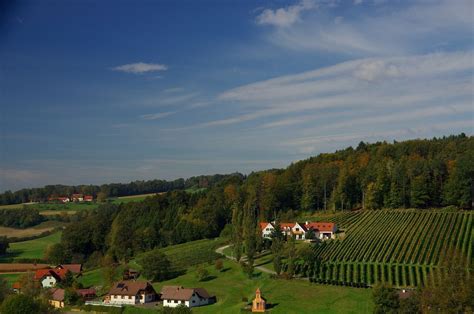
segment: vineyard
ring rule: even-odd
[[[336,215],[331,220],[339,225],[344,231],[344,236],[339,240],[334,240],[317,246],[316,251],[322,262],[316,264],[311,280],[316,282],[357,286],[370,286],[379,281],[388,282],[393,285],[399,287],[417,286],[424,283],[429,278],[428,274],[437,270],[440,260],[450,248],[460,252],[472,265],[473,229],[473,213],[452,212],[448,213],[428,211],[381,211],[349,212]],[[300,271],[304,271],[304,266],[300,264]]]

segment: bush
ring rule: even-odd
[[[196,278],[200,281],[202,281],[208,278],[209,274],[208,270],[205,268],[201,266],[199,266],[196,270]]]
[[[217,259],[215,262],[215,269],[219,271],[222,271],[223,267],[223,263],[222,259]]]

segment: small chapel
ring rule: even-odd
[[[257,288],[256,293],[256,295],[253,301],[252,302],[252,312],[261,313],[265,312],[266,306],[266,299],[261,296],[261,292],[259,288]]]

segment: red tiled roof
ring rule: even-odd
[[[281,230],[282,229],[293,228],[295,225],[295,223],[285,223],[284,222],[280,223]]]
[[[48,276],[50,275],[54,277],[59,280],[61,280],[65,278],[68,271],[67,269],[40,269],[35,272],[34,280],[40,280],[46,276]]]
[[[269,223],[267,222],[260,222],[260,226],[261,230],[265,229],[266,227]]]
[[[34,278],[35,280],[39,280],[43,278],[44,276],[51,275],[50,271],[52,270],[50,269],[38,269],[40,270],[36,270]]]
[[[12,284],[12,288],[15,289],[21,289],[21,283],[19,282],[15,282]]]
[[[92,200],[93,198],[93,196],[91,195],[85,195],[84,198],[86,200]]]
[[[304,226],[308,229],[312,229],[317,230],[321,232],[329,232],[329,231],[333,232],[335,227],[335,224],[330,222],[312,222],[307,224]]]

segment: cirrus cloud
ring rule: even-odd
[[[138,63],[134,63],[117,66],[112,68],[112,70],[117,71],[128,73],[139,74],[149,72],[166,71],[168,68],[168,66],[161,64],[152,63],[136,62]]]

